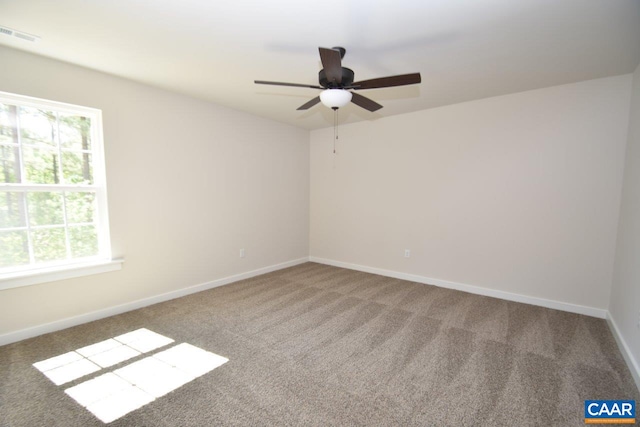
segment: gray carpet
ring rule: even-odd
[[[583,403],[585,399],[634,399],[640,403],[640,394],[604,320],[312,263],[305,264],[6,346],[0,347],[0,426],[101,426],[102,422],[64,393],[64,389],[96,376],[92,374],[59,387],[34,368],[32,364],[142,327],[228,358],[229,362],[109,424],[113,426],[207,426],[211,425],[434,426],[555,426],[583,426]],[[112,367],[127,366],[136,358]]]

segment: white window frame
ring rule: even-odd
[[[98,238],[99,250],[97,255],[92,257],[69,259],[46,263],[23,265],[0,270],[0,290],[17,287],[24,286],[116,270],[121,268],[122,260],[112,260],[107,199],[107,192],[102,123],[102,112],[98,109],[58,102],[9,93],[0,91],[0,102],[7,104],[31,107],[69,114],[81,115],[91,118],[91,149],[93,173],[93,184],[40,184],[0,183],[0,190],[32,192],[38,191],[64,192],[89,190],[95,194],[96,211],[94,221]],[[63,208],[64,226],[67,230],[67,211]],[[30,229],[29,220],[27,216],[25,226],[26,230]],[[23,171],[25,166],[21,160],[20,166]]]

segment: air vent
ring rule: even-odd
[[[38,37],[27,34],[26,33],[14,32],[14,36],[18,38],[32,42],[36,42],[38,39]]]
[[[41,39],[40,38],[39,36],[33,35],[27,33],[21,32],[5,27],[0,26],[0,34],[6,35],[7,36],[11,36],[25,40],[31,42],[37,42]]]

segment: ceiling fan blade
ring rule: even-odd
[[[296,109],[298,110],[306,110],[320,102],[320,98],[319,96],[312,99],[306,103],[301,106]]]
[[[330,83],[334,83],[338,85],[342,82],[342,76],[341,55],[340,51],[332,49],[324,48],[320,47],[319,50],[321,60],[325,73],[327,79]]]
[[[357,93],[352,93],[352,97],[351,102],[371,112],[373,112],[383,108],[383,106],[368,98],[361,95]]]
[[[323,87],[316,85],[309,85],[293,83],[279,82],[267,81],[255,80],[254,82],[255,84],[274,85],[282,86],[299,87],[317,89],[324,89]]]
[[[412,73],[410,74],[398,75],[354,82],[352,85],[356,90],[365,89],[370,89],[400,86],[421,83],[421,77],[420,73]]]

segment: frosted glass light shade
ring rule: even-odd
[[[320,95],[321,102],[326,106],[330,108],[338,108],[342,107],[346,105],[350,102],[352,98],[352,94],[348,91],[343,89],[325,89]]]

